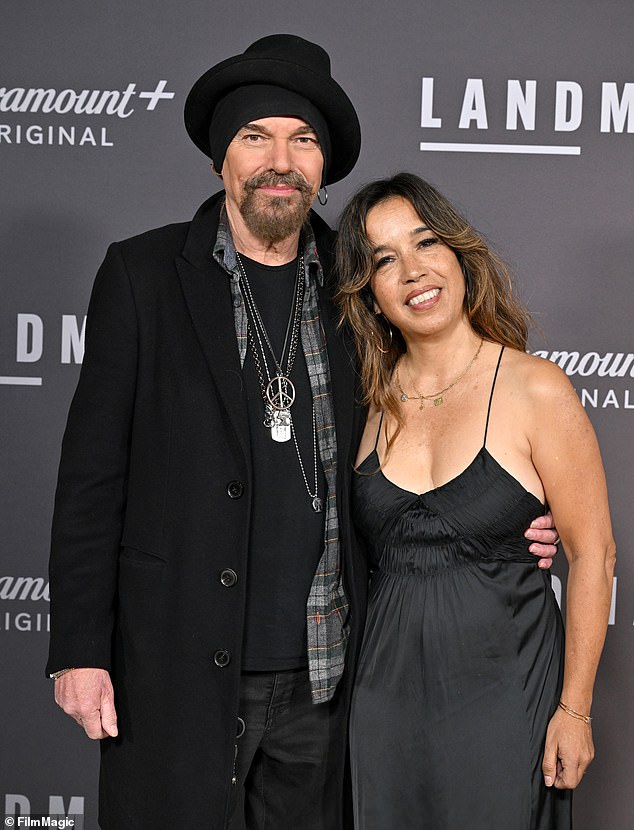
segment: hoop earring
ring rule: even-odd
[[[327,189],[324,184],[319,190],[317,194],[318,202],[319,200],[320,205],[325,206],[328,201],[328,193]],[[323,191],[323,197],[321,196]]]
[[[215,166],[215,164],[212,159],[210,166],[212,173],[222,179],[222,173],[217,170]]]
[[[380,340],[377,340],[376,347],[378,351],[382,354],[387,354],[390,352],[393,340],[393,331],[390,323],[387,320],[389,335],[389,340],[387,349],[382,348],[383,337],[381,336]],[[374,340],[374,332],[371,331],[371,335]]]

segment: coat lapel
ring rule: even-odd
[[[338,455],[341,462],[347,464],[351,448],[353,420],[355,401],[355,379],[353,371],[352,345],[337,326],[338,314],[326,288],[320,288],[318,292],[320,307],[320,312],[328,353],[337,438]]]
[[[221,199],[219,193],[203,205],[192,222],[182,255],[176,260],[176,266],[187,305],[194,328],[213,380],[230,421],[236,433],[248,464],[250,457],[250,450],[247,402],[239,360],[235,329],[229,277],[215,261],[212,254],[216,236]]]

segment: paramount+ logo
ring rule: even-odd
[[[50,601],[48,581],[44,577],[14,576],[0,576],[0,634],[8,632],[27,633],[48,633],[50,629],[49,605]]]
[[[562,350],[553,351],[538,350],[532,353],[552,361],[562,368],[571,379],[579,395],[582,405],[587,409],[594,409],[634,411],[634,392],[625,384],[614,384],[615,380],[629,381],[634,377],[634,353],[613,352],[601,353],[594,351],[585,352]]]
[[[151,113],[162,102],[174,99],[175,93],[167,89],[167,80],[159,80],[153,88],[137,89],[137,83],[130,82],[122,89],[93,90],[85,89],[77,90],[70,88],[61,89],[40,87],[34,88],[0,86],[0,118],[6,119],[8,123],[0,123],[0,148],[22,145],[37,147],[45,145],[63,147],[114,147],[114,137],[105,119],[127,120],[140,106]],[[100,119],[98,126],[85,122],[85,118]],[[59,123],[59,117],[64,117],[63,123]]]

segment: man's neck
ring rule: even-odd
[[[246,225],[240,213],[227,200],[226,205],[227,217],[234,245],[236,250],[250,259],[265,265],[282,265],[292,261],[297,256],[300,235],[300,231],[278,242],[273,243],[256,237]]]

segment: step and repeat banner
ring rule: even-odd
[[[634,420],[634,221],[634,8],[629,0],[562,0],[558,3],[451,0],[437,4],[408,0],[340,3],[272,0],[266,3],[190,1],[182,3],[3,0],[0,31],[0,426],[1,458],[0,663],[1,706],[0,815],[75,814],[77,827],[97,828],[98,747],[56,708],[44,670],[49,626],[47,568],[50,523],[61,436],[83,355],[85,315],[92,280],[109,242],[173,221],[187,220],[218,185],[205,157],[190,143],[181,121],[185,95],[202,71],[268,33],[289,31],[321,43],[331,55],[333,71],[357,107],[363,131],[362,155],[353,174],[332,188],[323,216],[333,224],[347,197],[363,182],[404,169],[423,175],[454,200],[511,264],[521,293],[537,321],[530,349],[566,369],[598,433],[606,468],[618,552],[609,629],[593,707],[597,756],[575,797],[576,830],[629,830],[632,825],[632,701],[634,694],[634,566],[633,562]],[[565,597],[566,557],[558,556],[554,589]]]

